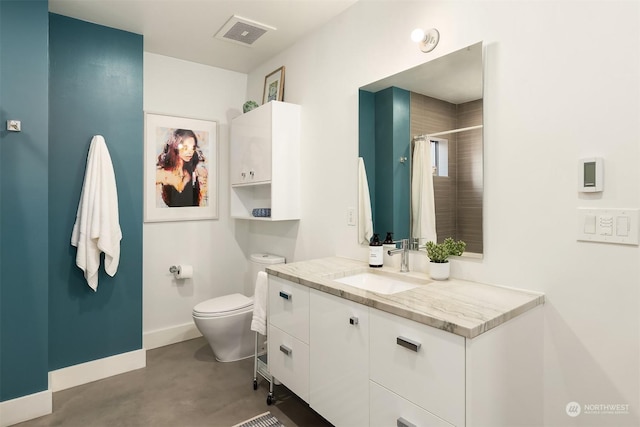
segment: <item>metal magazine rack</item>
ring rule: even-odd
[[[260,376],[269,382],[269,391],[266,402],[270,406],[275,400],[273,392],[274,380],[269,372],[268,365],[268,353],[265,346],[264,351],[261,351],[260,344],[260,334],[255,331],[255,341],[254,364],[254,368],[253,389],[257,391],[258,383],[258,375]]]

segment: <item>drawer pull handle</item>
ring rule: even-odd
[[[417,352],[420,348],[421,347],[421,343],[412,340],[407,338],[401,337],[397,337],[397,341],[396,339],[397,344],[415,352]]]
[[[280,345],[280,351],[284,353],[285,355],[290,356],[291,356],[292,352],[292,349],[284,345]]]
[[[291,300],[292,298],[292,294],[282,291],[280,291],[279,294],[279,296],[287,300]]]
[[[350,316],[349,323],[352,325],[358,325],[359,321],[359,319],[357,317],[353,316],[351,318]]]
[[[401,417],[397,419],[397,427],[416,427],[416,425],[408,421],[402,417]]]

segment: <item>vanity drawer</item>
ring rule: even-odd
[[[269,323],[287,333],[307,344],[309,343],[309,288],[269,274],[268,290],[269,296],[268,302],[269,318]]]
[[[392,426],[403,427],[453,427],[451,424],[425,410],[383,387],[370,380],[370,427],[388,427]]]
[[[370,379],[398,394],[402,397],[453,424],[461,426],[465,424],[465,342],[463,337],[434,328],[375,309],[370,309]]]
[[[270,325],[268,329],[268,342],[269,370],[271,375],[281,382],[294,393],[306,402],[309,403],[309,346],[301,341],[282,331],[278,328]]]

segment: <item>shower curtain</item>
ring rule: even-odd
[[[412,161],[411,196],[411,203],[412,237],[422,239],[428,241],[437,241],[436,229],[435,208],[433,180],[431,150],[431,143],[426,137],[418,137],[414,139],[414,145]]]

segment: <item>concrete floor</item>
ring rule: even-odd
[[[62,426],[69,427],[109,426],[200,427],[228,427],[268,411],[275,415],[286,427],[331,426],[305,403],[282,386],[275,386],[276,403],[267,406],[268,383],[260,378],[258,390],[253,391],[253,357],[239,362],[224,363],[216,362],[208,345],[202,337],[180,343],[147,351],[147,364],[145,368],[54,393],[52,414],[16,425],[22,427]]]

